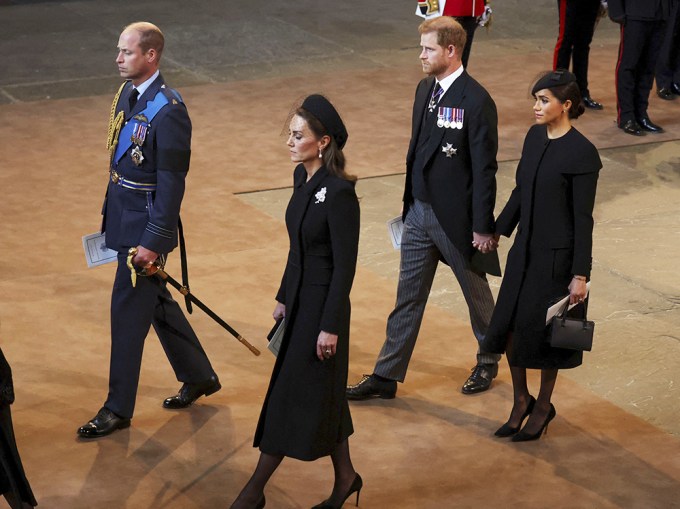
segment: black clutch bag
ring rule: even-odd
[[[594,321],[587,321],[587,305],[588,299],[586,299],[582,306],[577,306],[583,310],[583,318],[571,317],[566,316],[569,304],[568,300],[558,315],[554,316],[551,321],[551,325],[550,344],[552,347],[584,351],[591,351],[594,331]]]

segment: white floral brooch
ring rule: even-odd
[[[315,195],[315,199],[316,198],[315,204],[321,203],[325,201],[326,193],[326,187],[322,187]]]

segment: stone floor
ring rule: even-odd
[[[351,132],[346,152],[352,172],[358,174],[362,213],[359,266],[354,286],[350,382],[372,369],[395,297],[398,257],[387,237],[385,222],[399,212],[414,86],[421,77],[414,0],[374,2],[316,0],[243,2],[157,0],[148,2],[0,0],[0,206],[0,344],[12,365],[18,399],[12,408],[18,444],[40,507],[62,509],[93,507],[186,509],[229,506],[254,467],[258,454],[250,445],[273,361],[264,340],[287,247],[282,215],[290,193],[291,168],[280,132],[294,100],[316,90],[330,95]],[[603,163],[597,198],[591,314],[596,323],[595,347],[579,369],[562,372],[554,397],[558,415],[546,437],[532,444],[510,444],[490,436],[512,406],[509,371],[503,366],[491,392],[465,397],[458,390],[474,360],[475,347],[456,281],[444,266],[439,270],[409,373],[395,400],[351,404],[356,433],[351,440],[353,458],[365,481],[360,507],[387,508],[567,508],[680,508],[680,392],[675,384],[680,372],[680,277],[672,260],[680,245],[680,100],[665,103],[652,94],[649,113],[667,132],[633,139],[616,128],[613,77],[618,41],[617,27],[605,19],[599,24],[591,51],[591,93],[606,105],[602,112],[587,112],[575,125],[599,147]],[[105,398],[108,372],[108,304],[113,267],[85,268],[80,237],[97,230],[106,177],[105,129],[112,94],[120,83],[113,61],[119,29],[138,18],[155,22],[165,31],[164,76],[183,93],[194,124],[192,167],[183,208],[194,291],[264,353],[256,358],[198,310],[190,317],[222,381],[223,390],[184,412],[164,412],[159,403],[179,386],[153,334],[147,342],[133,427],[105,439],[81,444],[74,430],[94,414]],[[556,6],[552,0],[494,2],[493,26],[476,34],[469,71],[486,86],[498,104],[500,137],[497,207],[502,207],[510,192],[523,137],[532,121],[529,85],[535,74],[551,65],[556,29]],[[267,487],[267,508],[302,508],[320,502],[331,490],[332,469],[328,459],[311,464],[286,460]],[[168,272],[178,273],[177,257],[172,257]],[[504,242],[499,251],[504,259],[510,243]]]

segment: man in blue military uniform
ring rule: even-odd
[[[133,413],[141,365],[143,345],[150,326],[154,327],[178,380],[184,382],[178,394],[165,400],[162,406],[172,409],[189,407],[200,396],[212,394],[222,387],[199,341],[179,306],[172,298],[163,281],[157,277],[138,277],[134,285],[128,265],[128,250],[136,247],[136,254],[129,260],[138,271],[149,267],[158,260],[164,261],[166,255],[177,246],[179,214],[190,157],[191,123],[180,95],[165,85],[158,67],[165,41],[162,32],[151,23],[139,22],[127,26],[120,36],[116,61],[121,75],[126,80],[114,100],[109,127],[109,146],[111,153],[110,179],[103,209],[103,227],[108,247],[118,252],[118,265],[111,299],[111,328],[112,340],[108,399],[96,416],[78,429],[78,436],[85,438],[100,437],[129,426]]]

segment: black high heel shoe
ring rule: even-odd
[[[555,408],[551,402],[549,414],[541,427],[538,432],[532,434],[528,433],[523,430],[513,436],[511,440],[514,442],[530,441],[539,439],[544,432],[547,433],[548,424],[555,418],[556,414]]]
[[[260,500],[256,505],[254,509],[262,509],[264,508],[266,504],[266,500],[264,494]]]
[[[500,437],[508,437],[514,435],[518,433],[525,419],[532,413],[536,400],[533,396],[530,396],[529,404],[528,404],[527,408],[521,418],[519,425],[515,427],[510,426],[507,422],[500,427],[494,434],[495,436]]]
[[[348,491],[339,505],[333,505],[328,499],[321,503],[312,507],[312,509],[340,509],[343,505],[346,500],[355,492],[357,493],[356,501],[356,505],[358,508],[358,504],[360,492],[363,486],[363,482],[361,476],[357,473]]]

